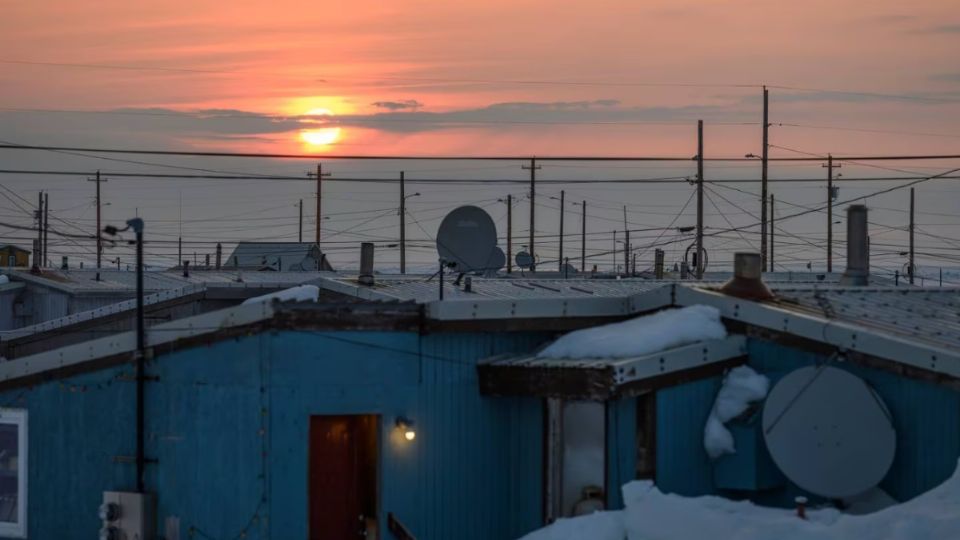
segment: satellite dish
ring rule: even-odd
[[[436,240],[439,256],[446,261],[454,264],[455,270],[459,272],[484,271],[495,264],[497,236],[496,227],[491,217],[483,210],[475,206],[462,206],[447,214],[440,225]]]
[[[484,272],[484,276],[495,277],[498,271],[504,267],[506,263],[506,256],[502,249],[498,247],[495,247],[491,255],[490,262]]]
[[[881,399],[865,381],[842,369],[821,366],[800,368],[788,374],[775,385],[766,399],[762,419],[764,438],[774,463],[794,484],[811,493],[828,498],[845,498],[863,493],[879,484],[891,467],[896,447],[896,435],[889,412]]]
[[[516,254],[515,258],[515,262],[518,267],[523,268],[529,268],[533,266],[533,258],[527,251],[521,251]]]

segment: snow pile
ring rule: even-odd
[[[960,537],[960,470],[942,485],[910,501],[866,515],[854,515],[842,513],[835,509],[807,509],[807,520],[799,519],[791,509],[760,507],[746,501],[735,501],[713,496],[690,498],[661,493],[650,481],[636,481],[623,486],[623,493],[626,510],[617,512],[605,512],[558,522],[526,536],[523,540],[695,540],[706,539],[769,540],[840,540],[859,539],[882,540],[936,540]],[[617,537],[617,523],[622,527]]]
[[[262,303],[269,303],[275,300],[279,302],[296,301],[296,302],[309,301],[316,302],[319,297],[319,288],[315,285],[300,285],[288,289],[260,296],[249,298],[242,302],[243,305]]]
[[[626,530],[623,522],[624,512],[614,511],[616,512],[599,512],[581,517],[565,519],[561,518],[549,526],[526,535],[520,540],[624,540],[626,536]]]
[[[10,281],[8,276],[6,275],[0,275],[0,285],[9,283]]]
[[[741,366],[731,370],[725,378],[715,400],[713,407],[705,425],[704,434],[704,447],[711,459],[715,459],[725,454],[735,454],[735,447],[733,437],[724,424],[742,414],[751,403],[765,398],[769,389],[769,380],[764,376],[756,372],[748,366]]]
[[[618,323],[575,331],[561,337],[538,354],[538,358],[619,358],[640,356],[704,340],[726,338],[726,331],[720,320],[719,310],[710,306],[696,305],[680,309],[668,310]]]

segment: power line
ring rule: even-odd
[[[407,161],[423,160],[450,161],[456,160],[471,161],[529,161],[530,156],[418,156],[303,154],[247,152],[229,152],[129,149],[60,146],[13,144],[8,142],[0,145],[0,149],[17,150],[65,151],[74,152],[121,154],[157,155],[207,157],[230,157],[325,160],[371,160],[382,161],[386,160]],[[537,156],[536,160],[574,162],[657,161],[694,162],[693,157],[635,156]],[[941,154],[939,155],[891,155],[869,156],[837,156],[833,158],[846,161],[855,160],[863,161],[936,160],[960,159],[960,154]],[[753,158],[739,157],[704,157],[705,161],[724,162],[754,162]],[[826,158],[819,157],[777,157],[769,160],[788,162],[822,161]]]

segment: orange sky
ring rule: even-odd
[[[952,135],[958,137],[854,132],[775,126],[771,142],[818,153],[948,151],[960,141],[956,121],[960,107],[960,19],[955,0],[890,1],[816,0],[801,2],[739,0],[726,2],[598,0],[590,2],[499,0],[470,3],[416,0],[399,2],[274,0],[270,2],[75,0],[46,0],[42,2],[5,2],[0,36],[0,107],[48,110],[6,113],[16,132],[2,135],[22,141],[86,143],[94,133],[99,142],[125,145],[404,154],[690,154],[696,118],[707,120],[708,153],[738,155],[757,150],[759,126],[716,125],[759,121],[759,89],[721,86],[762,84],[910,95],[917,99],[772,89],[772,122]],[[323,108],[342,118],[335,145],[305,146],[297,122],[277,124],[274,115],[298,115]],[[152,70],[18,64],[9,61],[161,68]],[[130,109],[121,114],[69,114],[49,109],[96,111]],[[196,110],[229,109],[221,118],[197,117]],[[650,83],[710,84],[704,87],[638,86]]]

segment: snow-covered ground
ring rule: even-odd
[[[710,306],[696,305],[679,309],[667,310],[621,322],[571,332],[558,339],[538,354],[538,358],[622,358],[640,356],[700,341],[726,338],[726,331],[720,319],[719,310]]]
[[[713,496],[690,498],[661,493],[650,481],[634,481],[622,487],[626,510],[599,513],[577,518],[559,520],[554,524],[525,536],[523,540],[683,540],[710,539],[765,540],[843,540],[858,539],[881,540],[935,540],[960,538],[960,468],[951,478],[936,488],[912,500],[865,515],[854,515],[829,508],[807,510],[807,519],[801,519],[790,509],[760,507],[746,501],[735,501]]]

